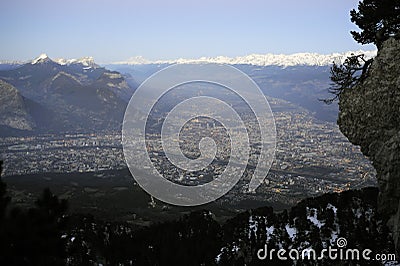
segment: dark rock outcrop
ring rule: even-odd
[[[371,66],[368,77],[360,84],[350,90],[345,90],[340,96],[339,106],[340,110],[338,122],[340,129],[354,145],[360,145],[363,153],[370,158],[376,170],[380,193],[378,199],[378,210],[386,221],[392,233],[397,252],[400,252],[400,41],[392,38],[383,43],[383,45]]]

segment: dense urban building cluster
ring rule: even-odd
[[[258,188],[257,193],[248,193],[246,187],[252,175],[258,159],[257,142],[251,146],[248,166],[237,186],[219,201],[239,202],[246,198],[276,202],[296,203],[300,198],[331,192],[340,192],[348,189],[376,185],[374,169],[358,148],[349,143],[335,124],[316,120],[305,109],[297,108],[292,110],[286,109],[274,111],[277,134],[276,152],[272,167],[262,185]],[[103,132],[101,133],[83,134],[45,135],[25,137],[12,137],[0,139],[0,151],[5,162],[4,176],[53,172],[67,173],[82,172],[96,172],[104,170],[127,168],[122,148],[120,132]],[[217,148],[215,160],[207,167],[198,172],[183,171],[174,167],[165,155],[159,134],[153,133],[148,135],[147,144],[148,153],[157,170],[165,177],[174,182],[186,185],[197,185],[209,182],[223,173],[230,158],[231,147],[226,130],[215,121],[199,119],[186,124],[182,131],[183,153],[192,159],[200,155],[198,145],[201,137],[210,137],[215,141]],[[139,164],[147,154],[138,151],[133,159]],[[271,105],[279,107],[279,100],[275,101]],[[248,125],[255,121],[249,121]]]

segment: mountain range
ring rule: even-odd
[[[141,56],[133,57],[127,60],[113,63],[118,65],[137,65],[160,64],[176,64],[199,63],[211,63],[235,65],[240,65],[242,64],[258,66],[282,66],[282,67],[303,65],[310,66],[323,66],[330,65],[334,62],[338,63],[343,61],[352,54],[364,54],[368,58],[375,57],[377,52],[378,51],[366,51],[360,50],[358,51],[351,51],[340,53],[323,54],[313,53],[280,54],[252,54],[244,56],[230,57],[225,56],[209,57],[202,57],[195,59],[187,59],[183,58],[168,60],[149,60]]]
[[[239,69],[251,77],[257,84],[265,95],[276,98],[282,99],[298,105],[311,111],[317,119],[330,122],[336,122],[338,111],[338,107],[336,103],[327,105],[320,100],[330,98],[328,89],[331,85],[330,76],[330,68],[333,62],[338,63],[343,63],[346,58],[353,54],[364,54],[367,59],[376,56],[377,51],[364,51],[360,50],[328,54],[306,53],[299,53],[287,55],[283,54],[253,54],[245,56],[233,57],[220,56],[216,57],[203,57],[196,59],[186,59],[182,58],[173,60],[158,60],[152,61],[140,56],[124,61],[107,64],[106,67],[122,73],[129,73],[136,81],[141,82],[156,72],[172,64],[205,63],[230,64]]]
[[[126,104],[133,92],[133,88],[129,86],[123,75],[117,72],[108,70],[94,63],[93,58],[85,58],[78,60],[52,60],[47,55],[43,54],[33,60],[17,67],[13,67],[0,71],[1,89],[0,96],[0,116],[6,118],[1,121],[2,134],[6,134],[11,129],[15,131],[56,132],[104,130],[120,128]]]
[[[327,90],[331,86],[330,75],[330,69],[331,65],[317,66],[301,65],[289,66],[285,67],[273,65],[267,66],[259,66],[247,64],[232,65],[242,71],[255,81],[263,93],[267,96],[284,100],[292,103],[307,109],[313,113],[314,117],[323,121],[336,122],[338,111],[337,103],[328,105],[319,100],[331,97]],[[140,64],[136,65],[122,64],[111,64],[104,67],[114,70],[134,78],[134,80],[140,83],[145,80],[153,74],[171,64]]]
[[[77,132],[99,130],[113,130],[120,129],[125,108],[134,91],[142,81],[163,68],[175,63],[181,64],[206,62],[231,64],[250,76],[258,85],[265,95],[285,100],[294,103],[311,111],[317,119],[333,122],[336,121],[338,109],[336,104],[328,106],[318,100],[329,97],[327,90],[330,85],[329,75],[330,67],[333,61],[340,62],[348,55],[362,53],[369,57],[374,57],[377,51],[358,51],[324,55],[312,53],[301,53],[289,55],[251,55],[233,58],[225,57],[168,60],[162,61],[150,61],[140,57],[124,62],[120,62],[101,66],[95,63],[93,57],[85,57],[78,59],[51,59],[45,53],[28,62],[0,61],[0,99],[1,135],[11,135],[19,133],[62,132],[72,131]]]

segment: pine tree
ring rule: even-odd
[[[10,202],[10,198],[11,197],[7,196],[6,184],[3,182],[1,177],[2,173],[2,166],[3,162],[1,160],[0,162],[0,225],[2,221],[3,221],[8,203]]]
[[[352,55],[346,58],[343,64],[338,64],[334,63],[330,70],[331,75],[330,78],[332,82],[328,92],[334,95],[332,98],[324,99],[322,101],[329,104],[339,99],[342,92],[348,89],[352,89],[354,87],[359,84],[367,77],[369,68],[373,61],[373,59],[366,60],[363,54],[356,55],[352,54]]]
[[[382,42],[399,33],[400,27],[400,0],[364,0],[359,2],[358,6],[358,10],[353,9],[350,13],[352,22],[356,24],[361,30],[361,32],[351,31],[353,37],[358,43],[364,44],[373,43],[380,49]]]

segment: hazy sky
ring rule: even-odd
[[[75,58],[85,56],[93,56],[97,62],[102,63],[125,60],[135,56],[142,56],[152,60],[224,55],[229,56],[241,56],[253,53],[280,53],[289,54],[299,52],[327,53],[361,49],[372,50],[374,46],[361,46],[352,39],[349,31],[357,28],[350,22],[349,11],[357,6],[358,0],[286,0],[226,1],[210,0],[184,1],[174,0],[170,1],[76,0],[65,1],[49,0],[2,0],[0,4],[0,60],[25,60],[33,58],[44,52],[52,58]]]

